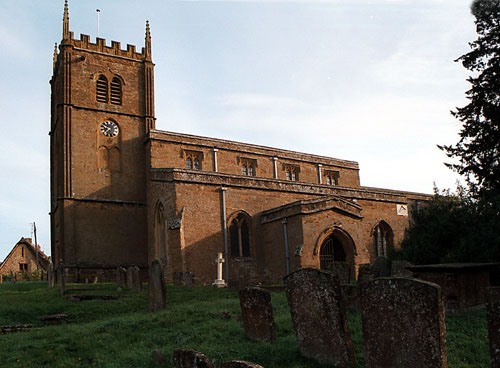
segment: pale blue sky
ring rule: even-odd
[[[465,104],[467,70],[453,60],[468,51],[468,43],[476,38],[469,0],[360,0],[258,1],[70,0],[70,27],[77,37],[82,33],[97,36],[97,7],[100,11],[100,37],[121,42],[124,49],[128,43],[143,47],[146,19],[151,23],[155,72],[157,129],[161,129],[246,142],[359,161],[362,185],[431,193],[434,181],[441,188],[454,187],[457,177],[442,164],[447,158],[435,146],[457,142],[459,123],[450,116],[449,110]],[[36,220],[39,241],[46,252],[50,252],[49,215],[49,162],[50,80],[54,45],[61,40],[64,0],[1,0],[0,5],[0,69],[2,73],[0,155],[0,261],[18,239],[31,236],[31,223]]]

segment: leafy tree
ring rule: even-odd
[[[460,138],[456,145],[438,147],[445,151],[448,157],[458,159],[457,163],[446,165],[465,177],[470,190],[475,197],[488,197],[500,192],[500,0],[474,0],[471,6],[471,11],[475,18],[475,22],[478,39],[470,44],[471,51],[456,60],[473,73],[468,79],[471,85],[471,89],[467,91],[466,95],[470,102],[465,106],[457,109],[451,113],[464,124],[459,134]]]

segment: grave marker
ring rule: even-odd
[[[149,271],[149,280],[148,297],[149,311],[157,311],[166,308],[166,293],[163,266],[160,260],[154,260],[151,265]]]
[[[210,360],[203,354],[199,352],[189,349],[174,349],[173,356],[174,368],[214,368],[214,366]]]
[[[276,340],[276,328],[274,320],[273,311],[270,292],[256,287],[250,287],[244,289],[239,292],[240,305],[242,313],[242,318],[245,331],[248,338],[258,341],[272,341]]]
[[[353,348],[347,322],[345,307],[342,302],[342,293],[338,278],[330,272],[310,268],[298,270],[286,276],[284,280],[287,299],[289,304],[299,352],[305,357],[313,359],[321,364],[325,364],[343,367],[353,367],[355,363]]]
[[[218,253],[218,255],[215,261],[217,264],[217,278],[212,285],[213,286],[219,288],[223,288],[227,286],[225,282],[222,277],[222,274],[223,264],[225,261],[222,253]]]
[[[441,290],[438,285],[410,278],[380,278],[360,285],[361,306],[364,342],[365,362],[366,368],[398,368],[402,367],[423,368],[447,368],[447,361],[445,343],[445,332],[444,306],[441,296]]]

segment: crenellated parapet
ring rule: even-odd
[[[102,38],[96,38],[95,42],[92,42],[90,36],[85,34],[80,34],[80,39],[75,39],[73,32],[70,32],[70,39],[66,41],[66,45],[71,45],[76,49],[80,49],[93,52],[136,60],[146,60],[146,49],[143,47],[139,53],[134,45],[127,44],[126,48],[122,49],[120,41],[111,41],[110,45],[107,44],[107,40]]]

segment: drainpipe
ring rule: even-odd
[[[225,269],[225,273],[226,283],[229,284],[229,263],[228,244],[227,225],[226,202],[226,194],[227,188],[225,187],[221,187],[221,201],[222,213],[223,231],[224,247]]]
[[[285,255],[286,270],[286,274],[287,276],[290,272],[290,258],[288,241],[287,226],[287,218],[282,219],[284,237]]]

